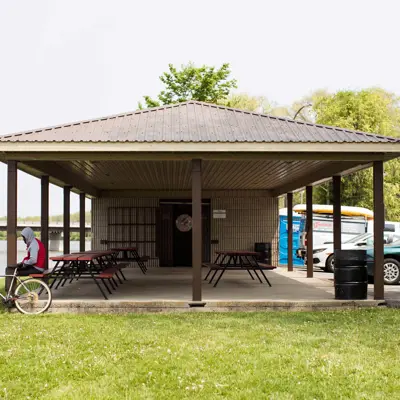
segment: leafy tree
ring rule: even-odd
[[[372,88],[359,91],[340,91],[332,95],[328,95],[318,96],[314,98],[313,108],[316,115],[316,122],[321,124],[332,125],[350,129],[390,136],[398,136],[400,133],[400,119],[399,98],[393,94],[378,88]]]
[[[249,95],[245,93],[236,93],[234,94],[230,94],[226,99],[222,101],[220,100],[218,103],[225,106],[242,110],[253,112],[260,112],[262,113],[271,111],[271,105],[265,97],[258,97]]]
[[[160,92],[156,99],[153,99],[149,96],[144,96],[145,103],[148,108],[164,105],[194,100],[202,101],[210,103],[218,103],[226,100],[232,89],[237,87],[237,81],[230,78],[231,71],[228,63],[223,64],[218,70],[213,66],[205,66],[197,67],[192,63],[183,65],[178,69],[169,63],[169,71],[163,73],[160,77],[161,82],[165,85],[165,89]],[[144,107],[139,102],[139,109]]]
[[[335,94],[331,94],[314,97],[313,109],[317,123],[384,135],[389,136],[400,136],[400,117],[399,98],[393,94],[378,88],[372,88],[359,91],[340,91]],[[365,207],[373,209],[372,177],[372,169],[368,169],[353,174],[342,179],[342,201],[344,205]],[[392,220],[400,219],[400,200],[398,195],[400,191],[400,159],[385,163],[385,198],[386,218]],[[332,203],[332,195],[331,182],[315,188],[314,203]]]

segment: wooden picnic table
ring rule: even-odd
[[[265,270],[272,270],[277,267],[259,263],[258,258],[260,253],[252,251],[243,250],[220,250],[216,252],[217,256],[213,264],[205,263],[202,265],[210,268],[204,280],[207,280],[213,270],[214,272],[209,281],[211,284],[219,270],[221,272],[214,284],[215,288],[226,270],[246,270],[253,281],[255,279],[250,271],[252,271],[258,279],[260,283],[264,283],[257,272],[258,270],[270,287],[272,285],[264,273]]]
[[[115,251],[107,250],[91,251],[66,254],[50,257],[50,260],[56,262],[55,267],[51,270],[46,271],[42,276],[52,280],[50,287],[51,289],[57,283],[55,289],[65,285],[68,279],[70,283],[74,280],[85,278],[91,279],[95,282],[105,299],[108,297],[99,283],[100,280],[110,295],[112,293],[110,287],[115,290],[118,285],[117,281],[115,280],[114,275],[121,284],[126,279],[121,270],[123,266],[117,263],[115,256]],[[107,281],[109,285],[105,282]]]
[[[116,253],[116,260],[118,261],[133,262],[137,263],[143,274],[145,274],[147,270],[147,268],[145,264],[145,262],[149,260],[149,257],[145,256],[141,257],[138,252],[137,247],[115,247],[110,250]]]

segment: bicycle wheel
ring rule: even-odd
[[[15,298],[15,305],[18,310],[19,311],[24,314],[32,314],[30,315],[39,314],[44,312],[50,307],[52,300],[52,294],[50,288],[43,281],[36,279],[27,279],[19,284],[16,289],[14,294]]]

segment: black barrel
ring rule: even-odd
[[[366,266],[366,250],[335,250],[335,267],[359,266]]]
[[[258,242],[260,243],[255,243],[254,247],[254,251],[259,253],[258,261],[263,262],[261,263],[271,264],[271,250],[272,246],[271,243],[267,242],[262,243]]]
[[[366,250],[336,250],[334,255],[335,263],[334,273],[335,289],[335,298],[343,300],[360,300],[367,299],[368,279],[366,256]]]

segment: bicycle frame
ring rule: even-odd
[[[0,278],[12,277],[12,280],[10,285],[8,291],[5,296],[1,293],[0,292],[0,296],[4,302],[12,298],[12,290],[14,286],[15,281],[16,281],[20,284],[21,284],[27,289],[23,282],[25,282],[17,276],[17,268],[15,268],[14,273],[13,275],[9,274],[0,275]],[[29,276],[25,278],[28,278],[29,280]]]

